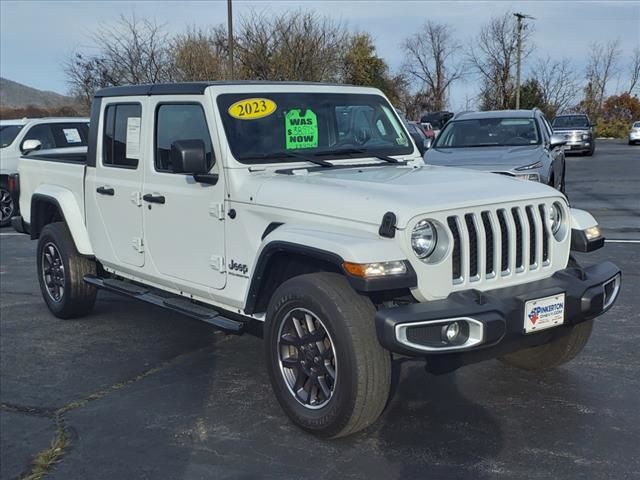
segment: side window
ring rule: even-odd
[[[546,132],[549,139],[552,134],[552,129],[549,123],[544,115],[541,116],[541,117],[544,129]]]
[[[72,147],[87,146],[88,132],[88,125],[85,123],[54,123],[50,125],[55,142],[57,148]]]
[[[141,104],[111,104],[106,107],[104,115],[103,152],[103,165],[109,167],[131,168],[135,169],[138,165],[139,156]]]
[[[174,142],[182,140],[200,140],[204,142],[206,156],[209,169],[214,165],[214,154],[210,135],[203,107],[199,104],[160,104],[156,111],[155,156],[154,162],[156,171],[162,172],[173,173],[173,169],[170,156],[171,146]]]
[[[33,127],[27,132],[23,140],[24,141],[32,139],[39,140],[42,146],[41,147],[42,150],[47,149],[56,148],[55,140],[51,131],[50,125],[46,124],[41,124]]]

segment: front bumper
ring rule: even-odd
[[[521,285],[483,292],[472,290],[455,293],[445,299],[379,310],[375,318],[378,339],[383,347],[395,353],[417,357],[427,357],[428,369],[436,373],[454,370],[463,365],[500,356],[529,347],[544,344],[569,332],[572,326],[603,314],[614,304],[620,287],[620,269],[611,262],[605,262],[584,268],[569,268],[557,272],[549,278]],[[525,305],[527,301],[555,295],[565,292],[564,321],[562,325],[528,334],[524,333]],[[478,340],[461,346],[434,345],[433,326],[445,325],[459,318],[471,325],[471,336]],[[408,333],[412,328],[419,329],[413,331],[410,342]],[[426,329],[430,324],[432,333],[428,333]]]

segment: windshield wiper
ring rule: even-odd
[[[286,158],[293,158],[302,160],[310,162],[323,167],[331,167],[335,166],[332,163],[306,155],[294,152],[273,152],[271,153],[263,154],[258,156],[242,157],[241,156],[240,160],[264,160]]]
[[[336,155],[338,156],[342,155],[361,154],[366,154],[369,156],[391,163],[398,163],[398,160],[388,156],[384,155],[372,154],[368,153],[368,149],[348,148],[347,149],[335,150],[329,150],[317,152],[314,152],[314,156]]]

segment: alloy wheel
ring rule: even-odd
[[[44,247],[42,251],[42,273],[47,292],[51,299],[55,302],[60,302],[64,296],[65,272],[62,257],[55,243],[49,242]]]
[[[1,187],[0,192],[0,222],[4,224],[6,222],[12,218],[14,211],[14,204],[13,199],[9,191]]]
[[[309,409],[319,409],[326,405],[331,399],[334,393],[337,377],[337,362],[334,343],[329,333],[319,317],[309,310],[301,308],[294,308],[286,314],[278,332],[278,356],[281,373],[290,392],[300,404]]]

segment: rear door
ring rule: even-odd
[[[143,210],[145,237],[151,261],[165,280],[172,281],[180,290],[208,297],[210,289],[223,289],[226,282],[224,251],[224,188],[223,169],[214,162],[221,154],[215,143],[213,111],[204,104],[205,98],[198,96],[181,96],[178,101],[169,101],[160,97],[150,97],[150,111],[154,111],[153,156],[147,164],[143,191],[144,205]],[[216,185],[197,183],[191,175],[174,172],[170,154],[171,146],[175,141],[196,139],[204,142],[206,155],[210,166],[209,172],[221,175]]]
[[[142,120],[147,114],[145,109],[147,100],[115,98],[106,100],[102,106],[95,172],[88,172],[86,181],[87,221],[89,233],[96,257],[106,264],[114,267],[127,266],[142,267],[145,261],[143,235],[141,190],[143,179],[143,166],[147,153],[143,147],[144,133],[141,129]]]

